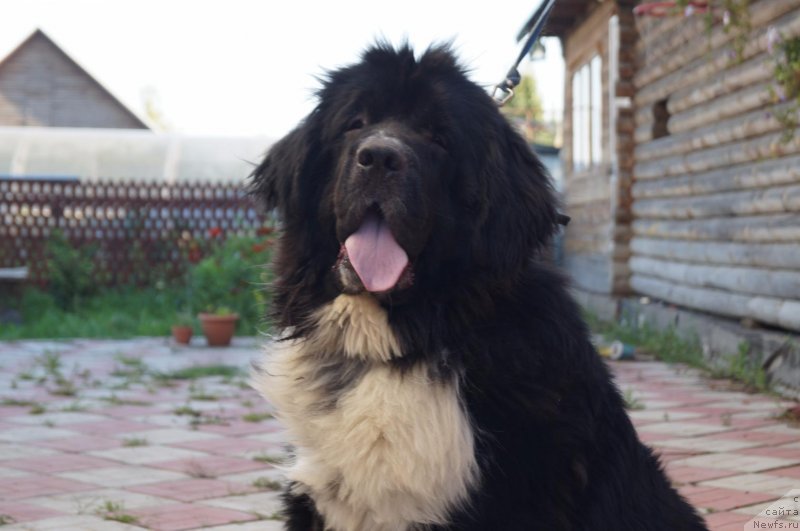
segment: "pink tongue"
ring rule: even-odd
[[[385,220],[375,214],[368,214],[359,229],[347,238],[344,244],[351,264],[367,290],[371,292],[381,292],[389,290],[395,286],[408,263],[408,256],[394,238]]]

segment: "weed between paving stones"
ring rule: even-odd
[[[94,513],[106,520],[115,521],[128,524],[134,524],[138,522],[138,518],[135,516],[124,512],[124,507],[123,503],[106,500]]]
[[[252,482],[252,486],[259,489],[263,490],[278,491],[282,489],[283,487],[282,483],[279,481],[265,477],[260,477]]]

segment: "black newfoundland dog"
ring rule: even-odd
[[[364,54],[360,63],[331,72],[320,89],[318,107],[294,130],[274,146],[253,174],[252,190],[267,207],[277,207],[283,226],[275,260],[274,311],[281,333],[254,374],[254,386],[275,405],[295,449],[285,498],[288,529],[301,531],[540,530],[700,530],[705,524],[670,485],[652,452],[639,442],[609,373],[590,343],[587,330],[561,276],[538,257],[558,227],[557,205],[546,172],[524,140],[515,132],[483,89],[469,81],[447,47],[433,47],[416,59],[411,49],[377,45]]]

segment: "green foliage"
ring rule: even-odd
[[[45,245],[46,268],[48,281],[47,288],[57,306],[65,310],[75,310],[82,300],[95,292],[96,288],[93,278],[93,267],[91,257],[94,252],[93,248],[87,247],[78,248],[71,244],[61,232],[55,230],[48,239]]]
[[[795,37],[791,39],[782,40],[776,48],[775,58],[774,77],[776,86],[772,90],[772,95],[775,102],[791,102],[790,105],[774,112],[776,119],[783,125],[784,131],[782,137],[783,143],[788,143],[794,138],[794,134],[799,124],[800,106],[800,37]]]
[[[266,299],[263,293],[263,286],[270,281],[269,271],[265,266],[269,261],[269,247],[265,247],[261,241],[255,238],[229,238],[190,270],[190,281],[195,309],[217,313],[222,310],[240,315],[239,327],[253,330],[262,321],[266,311]]]
[[[625,322],[609,322],[601,321],[588,312],[585,317],[592,330],[601,334],[608,340],[619,340],[625,343],[634,345],[657,356],[661,360],[672,363],[682,363],[705,370],[713,378],[729,378],[745,384],[747,388],[759,391],[768,391],[770,387],[767,374],[750,352],[750,346],[745,342],[739,344],[738,352],[724,357],[725,364],[711,367],[706,363],[698,340],[687,340],[679,336],[674,328],[659,330],[646,323],[642,326],[634,326]],[[626,403],[629,398],[626,391]]]
[[[535,78],[529,75],[522,76],[520,84],[514,89],[514,97],[503,106],[503,112],[511,116],[523,118],[528,121],[541,121],[543,117],[543,107],[541,99],[539,95]]]
[[[160,378],[176,380],[195,380],[201,378],[218,376],[227,378],[241,375],[242,371],[239,367],[228,365],[223,365],[198,365],[176,370],[172,372],[159,374]]]
[[[618,340],[624,343],[635,345],[643,350],[657,355],[661,360],[673,363],[685,363],[691,366],[704,368],[705,364],[703,360],[702,349],[698,340],[687,340],[679,336],[674,328],[659,330],[646,323],[642,326],[637,327],[625,322],[608,322],[602,321],[587,313],[586,318],[593,330],[600,333],[608,340]]]
[[[167,336],[175,322],[195,325],[193,314],[188,310],[223,309],[239,315],[237,330],[242,335],[254,335],[264,328],[268,296],[264,287],[271,279],[268,267],[271,249],[270,230],[265,230],[266,237],[229,237],[225,242],[213,240],[194,256],[200,261],[194,265],[187,260],[188,274],[184,277],[165,282],[160,273],[153,277],[160,279],[149,285],[135,285],[97,290],[92,277],[91,250],[74,248],[64,237],[57,233],[47,243],[48,270],[52,280],[45,291],[31,288],[24,292],[19,308],[23,318],[23,325],[0,323],[0,340],[39,338],[127,338],[139,336]]]

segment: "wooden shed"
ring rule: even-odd
[[[578,289],[604,294],[623,294],[629,291],[630,188],[633,168],[632,152],[634,131],[632,104],[635,57],[635,29],[630,4],[623,1],[558,0],[545,31],[562,39],[566,67],[565,86],[564,142],[562,152],[566,209],[572,219],[564,236],[564,261]]]
[[[105,128],[147,129],[147,125],[66,53],[41,30],[36,30],[4,58],[0,58],[0,126],[86,127]]]
[[[635,3],[622,0],[563,0],[556,4],[549,34],[562,37],[567,68],[563,155],[567,212],[573,219],[565,238],[566,263],[578,289],[610,295],[641,294],[681,306],[738,319],[745,318],[791,330],[800,330],[800,141],[790,124],[800,116],[800,99],[796,93],[787,94],[778,73],[790,47],[800,51],[800,0],[740,0],[724,3],[735,10],[725,13],[722,0],[708,0],[708,14],[700,1],[688,11],[678,8],[664,10],[661,16],[634,16]],[[794,74],[800,87],[800,71]]]

